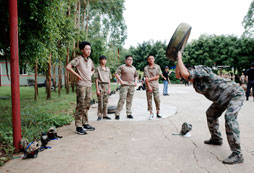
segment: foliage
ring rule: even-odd
[[[126,30],[127,28],[125,24],[123,16],[124,6],[124,0],[105,0],[103,1],[92,1],[90,2],[90,6],[86,7],[89,13],[87,13],[87,14],[89,18],[89,25],[92,26],[88,33],[89,33],[88,37],[89,41],[96,37],[100,37],[105,43],[108,47],[122,47],[123,44],[126,38]]]
[[[123,50],[122,47],[126,38],[126,30],[127,28],[125,24],[123,16],[124,6],[124,0],[109,0],[99,1],[93,0],[95,1],[89,1],[89,7],[86,3],[85,9],[83,5],[81,10],[86,10],[86,14],[85,18],[88,18],[88,22],[81,23],[80,40],[86,40],[91,42],[92,48],[92,53],[91,57],[96,65],[100,62],[98,59],[100,55],[105,55],[110,58],[111,62],[115,63],[108,63],[108,64],[112,70],[115,66],[116,61],[119,66],[119,62],[117,58],[117,49]],[[82,25],[88,25],[87,28]],[[87,30],[88,27],[88,32]]]
[[[97,65],[98,61],[98,56],[104,54],[109,49],[121,48],[126,38],[126,27],[123,16],[124,6],[124,0],[107,0],[103,1],[93,0],[86,0],[82,1],[78,0],[56,0],[46,1],[32,0],[34,1],[25,0],[23,1],[18,1],[18,10],[19,14],[18,18],[19,34],[19,51],[20,65],[28,64],[34,67],[35,60],[38,59],[39,67],[39,71],[45,71],[47,68],[47,62],[50,51],[52,54],[52,61],[55,62],[64,61],[62,57],[66,57],[66,47],[72,46],[73,41],[84,40],[89,40],[92,44],[93,53],[92,57]],[[1,1],[0,13],[1,15],[1,25],[0,30],[2,34],[0,40],[0,56],[9,58],[8,19],[8,1]],[[82,3],[79,14],[77,10],[77,3]],[[78,23],[82,17],[83,19],[82,24]],[[75,48],[70,51],[77,51]],[[68,15],[68,11],[70,11],[70,15]],[[80,29],[76,27],[80,25]],[[87,32],[85,30],[89,28]]]
[[[245,30],[243,34],[243,36],[248,37],[252,37],[253,39],[254,33],[254,1],[252,1],[249,8],[247,13],[242,22],[242,26],[243,25]]]
[[[171,67],[175,65],[174,64],[173,62],[168,60],[165,53],[166,51],[166,44],[165,42],[157,41],[156,42],[152,41],[147,41],[137,45],[136,49],[135,47],[130,47],[129,53],[133,56],[134,60],[133,65],[139,70],[143,71],[145,66],[147,65],[147,56],[150,54],[154,56],[155,58],[155,63],[159,65],[163,71],[166,65],[167,66]]]
[[[73,23],[67,15],[66,16],[69,5],[67,0],[61,1],[56,0],[50,1],[43,1],[35,0],[33,1],[18,1],[19,19],[19,49],[20,59],[22,64],[28,64],[34,67],[35,60],[38,59],[39,66],[41,69],[41,71],[46,71],[47,67],[49,53],[52,52],[53,62],[65,53],[61,48],[62,47],[70,42],[74,38],[75,34]]]
[[[198,40],[195,40],[188,44],[185,49],[183,55],[185,64],[193,66],[194,65],[200,65],[200,64],[212,67],[223,66],[227,66],[232,67],[239,72],[249,67],[251,62],[254,61],[254,39],[243,37],[239,38],[235,36],[231,35],[226,35],[228,36],[223,35],[219,36],[213,35],[201,35]]]

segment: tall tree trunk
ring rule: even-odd
[[[47,83],[46,81],[47,95],[47,100],[51,98],[51,55],[52,57],[51,51],[49,56],[48,63],[48,67],[47,80],[46,79]]]
[[[55,64],[53,64],[53,87],[54,87],[53,91],[56,92],[56,71]]]
[[[120,51],[118,47],[118,53],[117,57],[118,59],[118,63],[120,63]]]
[[[61,67],[61,63],[59,60],[58,71],[58,76],[59,74],[58,81],[58,96],[60,97],[61,96],[61,92],[62,80],[62,72]]]
[[[69,73],[65,68],[65,76],[64,74],[65,82],[66,94],[69,94],[69,80],[70,78]],[[66,67],[69,63],[69,59],[70,55],[69,51],[70,53],[69,48],[69,44],[67,44],[67,49],[66,47],[67,51],[66,62]],[[69,5],[68,9],[67,16],[70,17],[71,11],[71,6]]]
[[[65,71],[65,75],[66,73],[65,78],[66,78],[65,82],[66,90],[66,94],[69,94],[69,77],[70,79],[69,73],[66,69]],[[69,47],[67,47],[67,52],[66,61],[66,65],[70,64],[69,63]]]
[[[7,57],[5,57],[5,61],[6,69],[6,74],[9,81],[10,81],[9,72],[8,68],[9,70],[8,65],[8,61]]]
[[[78,0],[77,3],[77,17],[76,15],[77,19],[77,27],[79,34],[80,32],[80,12],[81,4],[80,0]]]
[[[1,70],[1,64],[0,66],[0,88],[2,86],[1,81],[1,75],[2,77]]]
[[[34,88],[35,94],[34,92],[35,96],[34,94],[34,100],[37,101],[38,93],[38,84],[37,86],[38,82],[37,76],[38,74],[38,61],[36,58],[35,67],[35,81]]]
[[[85,23],[86,9],[86,0],[83,0],[83,14],[81,23],[82,27],[81,28],[83,32],[85,29]]]
[[[74,18],[75,22],[75,27],[76,29],[78,25],[78,21],[80,21],[80,0],[77,0],[77,3],[75,3],[75,20]],[[75,92],[75,77],[72,73],[70,77],[71,81],[72,92]],[[73,46],[73,50],[72,59],[74,59],[76,55],[75,51],[76,47],[75,41],[74,40]],[[79,43],[80,42],[77,42],[77,48]],[[78,27],[78,31],[80,30]]]
[[[86,22],[86,41],[88,38],[88,27],[89,13],[89,0],[88,0],[87,4],[87,8],[85,9],[87,9]]]
[[[75,92],[75,76],[72,74],[70,74],[71,85],[72,91],[73,92]],[[72,55],[72,59],[76,58],[75,57],[75,44],[74,42],[73,54]]]

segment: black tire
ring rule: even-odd
[[[167,48],[166,53],[166,55],[170,60],[175,61],[177,60],[177,55],[178,51],[183,51],[184,48],[186,44],[190,34],[192,28],[189,24],[185,23],[181,23],[176,29],[173,35],[172,36]]]
[[[114,106],[108,106],[107,113],[110,114],[114,114],[116,112],[116,108],[118,107]]]

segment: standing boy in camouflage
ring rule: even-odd
[[[154,63],[155,60],[153,55],[148,55],[147,58],[148,64],[144,69],[144,74],[146,86],[146,93],[147,99],[148,111],[150,112],[150,116],[149,118],[150,120],[154,119],[153,109],[152,104],[152,95],[153,95],[156,107],[156,112],[157,118],[161,118],[160,111],[160,106],[159,87],[159,78],[162,73],[161,74],[161,70],[160,66]]]
[[[92,82],[91,81],[91,77],[94,72],[94,66],[93,62],[89,57],[91,53],[91,46],[89,42],[84,42],[80,43],[79,47],[82,54],[73,59],[66,67],[66,69],[78,78],[76,89],[77,100],[77,104],[75,114],[74,113],[75,118],[75,122],[76,130],[78,134],[86,134],[85,130],[89,130],[91,131],[95,130],[95,128],[89,125],[88,122],[88,111],[90,107],[91,91]],[[77,72],[72,68],[72,67],[76,68]]]
[[[216,75],[212,72],[211,68],[203,66],[198,66],[193,69],[189,70],[185,67],[182,60],[182,56],[181,52],[178,52],[178,60],[176,68],[176,78],[183,78],[193,83],[193,86],[198,93],[203,94],[207,98],[213,102],[206,112],[208,126],[211,136],[209,140],[204,141],[205,144],[216,145],[222,145],[222,139],[221,134],[219,130],[219,123],[218,119],[226,109],[225,118],[225,122],[227,138],[229,144],[231,149],[232,153],[229,157],[223,160],[223,164],[229,164],[242,163],[244,160],[241,151],[239,134],[240,134],[237,118],[238,113],[242,106],[245,97],[244,90],[239,85],[234,82],[227,79],[222,78]]]
[[[97,121],[98,121],[102,120],[102,116],[104,120],[105,119],[110,120],[111,118],[107,116],[107,110],[108,98],[111,91],[110,86],[110,79],[112,78],[110,70],[106,65],[107,57],[103,55],[99,57],[99,60],[100,64],[95,70],[94,76],[96,84],[96,90],[98,101],[98,111],[97,113],[98,117]]]
[[[133,60],[132,56],[128,55],[127,55],[125,59],[125,64],[124,64],[119,67],[118,68],[115,75],[121,85],[120,92],[120,96],[117,107],[115,115],[115,119],[118,120],[120,119],[120,114],[126,99],[126,110],[127,118],[132,119],[133,119],[131,108],[132,104],[133,94],[134,96],[135,86],[137,85],[137,81],[138,75],[135,67],[133,65],[132,67]]]

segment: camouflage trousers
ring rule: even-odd
[[[91,87],[89,87],[81,86],[77,85],[76,90],[76,98],[77,102],[76,109],[74,116],[75,116],[75,126],[78,127],[82,127],[82,125],[87,124],[88,124],[88,111],[90,107],[91,93]]]
[[[239,138],[240,133],[239,126],[237,118],[239,112],[243,104],[243,102],[245,98],[244,90],[240,87],[233,93],[232,93],[230,101],[223,106],[214,103],[210,106],[206,112],[208,126],[211,136],[213,139],[222,140],[221,134],[219,130],[219,121],[218,119],[225,110],[226,110],[225,117],[225,126],[227,138],[229,144],[231,149],[231,151],[239,153],[241,153],[240,140],[240,136]]]
[[[132,104],[133,96],[134,96],[135,86],[131,86],[127,85],[129,86],[123,85],[125,86],[121,86],[119,95],[120,95],[119,101],[118,102],[116,111],[115,115],[118,116],[119,116],[125,102],[126,99],[126,112],[127,116],[132,114],[131,108]]]
[[[152,103],[152,95],[154,98],[154,100],[156,107],[157,112],[159,109],[160,111],[160,101],[159,92],[159,88],[157,87],[153,87],[152,90],[152,92],[149,92],[146,90],[147,101],[148,111],[152,111],[153,110]]]
[[[97,113],[98,117],[106,116],[107,114],[107,107],[109,95],[108,94],[108,84],[99,84],[100,96],[97,95],[98,101],[98,109]]]

